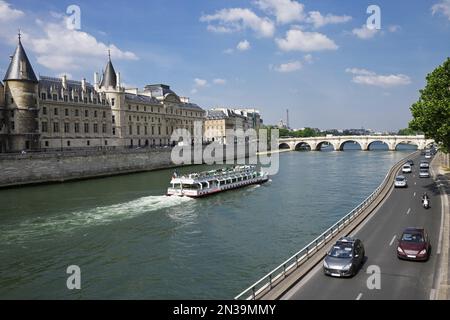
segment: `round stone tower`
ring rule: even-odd
[[[39,148],[38,108],[38,81],[21,42],[20,33],[19,38],[18,45],[12,58],[8,69],[4,78],[5,90],[5,110],[4,114],[7,127],[7,143],[6,150],[11,152],[15,151],[30,150]]]

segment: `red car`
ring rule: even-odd
[[[424,228],[408,228],[404,230],[404,231],[398,243],[397,252],[397,257],[400,259],[420,261],[426,261],[429,259],[431,251],[431,246],[429,238],[427,233]]]

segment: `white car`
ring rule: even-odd
[[[419,177],[422,178],[428,178],[430,177],[430,173],[429,173],[428,169],[420,169],[419,173]]]
[[[412,169],[410,165],[409,164],[405,164],[402,169],[402,173],[411,173],[412,171]]]
[[[407,188],[407,180],[404,176],[400,175],[395,178],[394,187],[397,188]]]
[[[426,153],[425,156],[426,159],[430,159],[431,158],[431,154],[430,153]]]
[[[420,169],[428,169],[429,167],[429,163],[425,161],[422,161],[420,164]]]

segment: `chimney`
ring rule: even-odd
[[[82,91],[85,92],[86,90],[86,80],[87,79],[83,78],[81,84],[82,82]]]
[[[67,76],[64,74],[62,77],[62,85],[63,89],[67,89]]]
[[[94,74],[94,86],[97,91],[98,89],[98,74],[96,71]]]

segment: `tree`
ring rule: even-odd
[[[450,153],[450,57],[444,63],[435,69],[432,73],[428,74],[426,78],[427,82],[426,87],[420,91],[420,97],[418,101],[412,105],[410,109],[412,113],[413,119],[409,122],[409,127],[413,130],[423,131],[427,137],[432,138],[440,145],[440,149],[446,153]]]
[[[404,136],[409,136],[418,134],[418,132],[410,128],[406,128],[404,129],[400,129],[397,134],[397,135]]]

